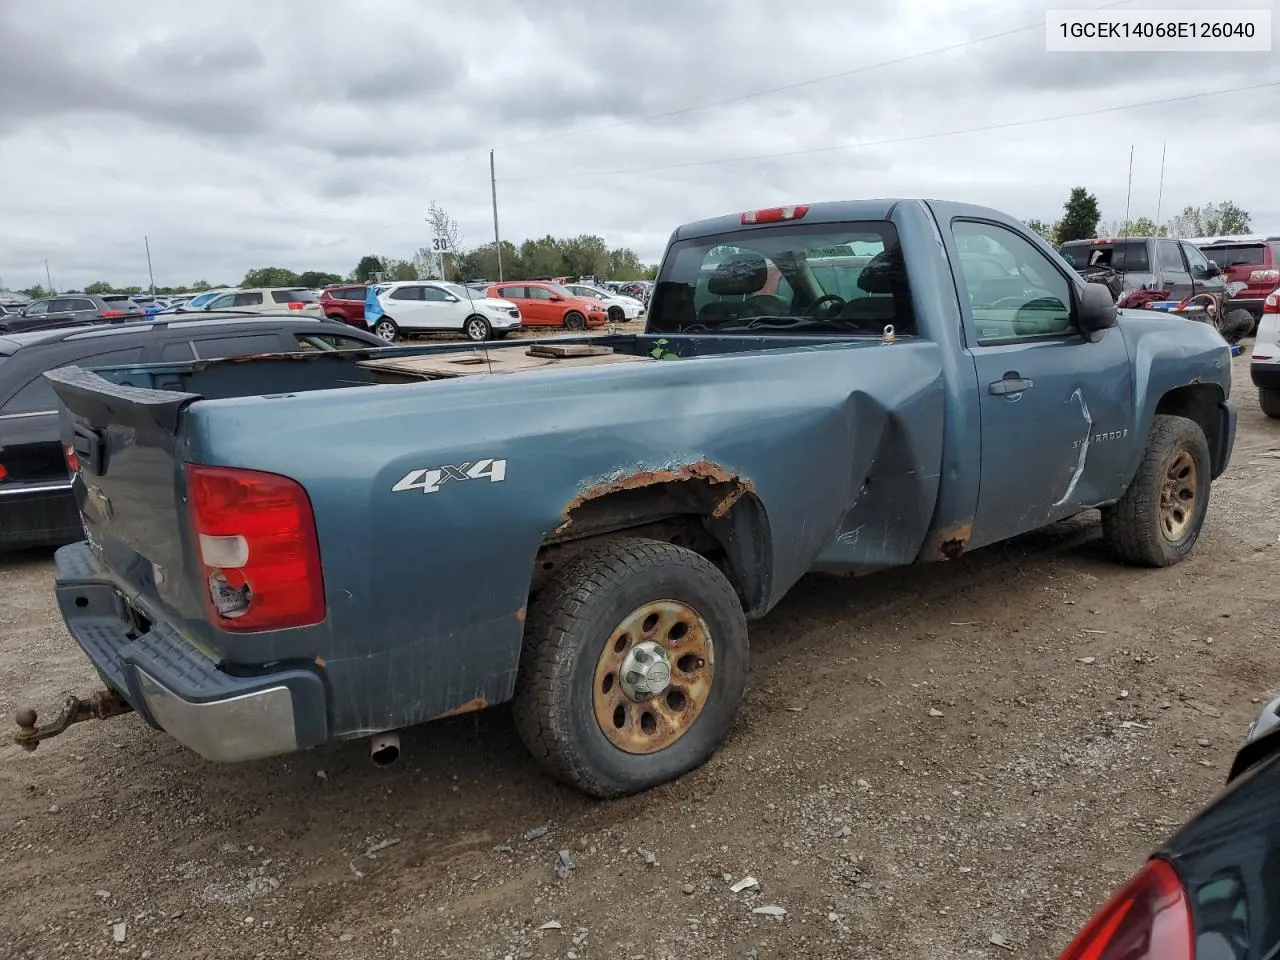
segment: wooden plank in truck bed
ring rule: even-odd
[[[587,345],[548,345],[527,350],[471,348],[426,356],[383,358],[360,361],[359,365],[372,371],[375,383],[399,383],[493,373],[517,373],[571,367],[579,367],[628,362],[654,362],[652,357],[614,353],[609,347],[592,347],[585,352],[573,348]],[[568,353],[563,356],[547,356],[548,353]]]

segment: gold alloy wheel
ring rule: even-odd
[[[1182,540],[1191,528],[1197,510],[1198,486],[1198,470],[1194,456],[1188,450],[1179,450],[1167,466],[1160,490],[1159,514],[1161,531],[1167,541],[1176,542]]]
[[[693,726],[710,697],[714,673],[714,646],[707,624],[693,608],[676,600],[656,600],[638,607],[616,626],[598,659],[594,677],[593,706],[599,727],[614,745],[630,754],[651,754],[671,746]]]

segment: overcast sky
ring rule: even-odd
[[[1232,199],[1252,213],[1255,229],[1280,231],[1276,146],[1280,141],[1280,88],[951,136],[932,135],[1280,80],[1280,54],[1046,54],[1043,11],[1098,7],[1104,0],[856,0],[470,0],[468,5],[427,0],[202,0],[201,4],[146,0],[6,0],[0,4],[0,283],[14,289],[44,281],[47,257],[55,286],[65,290],[102,278],[125,286],[148,281],[143,236],[149,235],[157,285],[238,281],[249,268],[271,265],[347,273],[365,253],[408,257],[428,240],[424,211],[434,198],[460,222],[467,246],[492,240],[488,150],[496,148],[502,238],[593,233],[655,262],[675,224],[770,204],[878,196],[933,196],[988,204],[1022,217],[1056,218],[1072,185],[1096,192],[1106,221],[1124,216],[1129,145],[1136,144],[1131,215],[1155,216],[1162,141],[1168,141],[1161,219],[1193,204]],[[1268,0],[1132,0],[1117,9],[1267,8]],[[894,64],[889,61],[1020,28],[1027,30]],[[733,159],[841,146],[848,147],[763,159]],[[804,84],[769,96],[746,96],[788,84]]]

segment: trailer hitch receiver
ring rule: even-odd
[[[104,720],[131,712],[134,708],[114,690],[104,688],[83,699],[73,696],[67,698],[60,713],[51,721],[39,726],[37,712],[30,708],[20,709],[14,717],[20,731],[13,736],[13,741],[29,752],[36,750],[40,741],[51,738],[63,732],[73,724],[94,719]]]

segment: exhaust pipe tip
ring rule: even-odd
[[[376,766],[385,767],[392,765],[400,758],[400,736],[396,733],[384,733],[370,739],[370,758]]]

